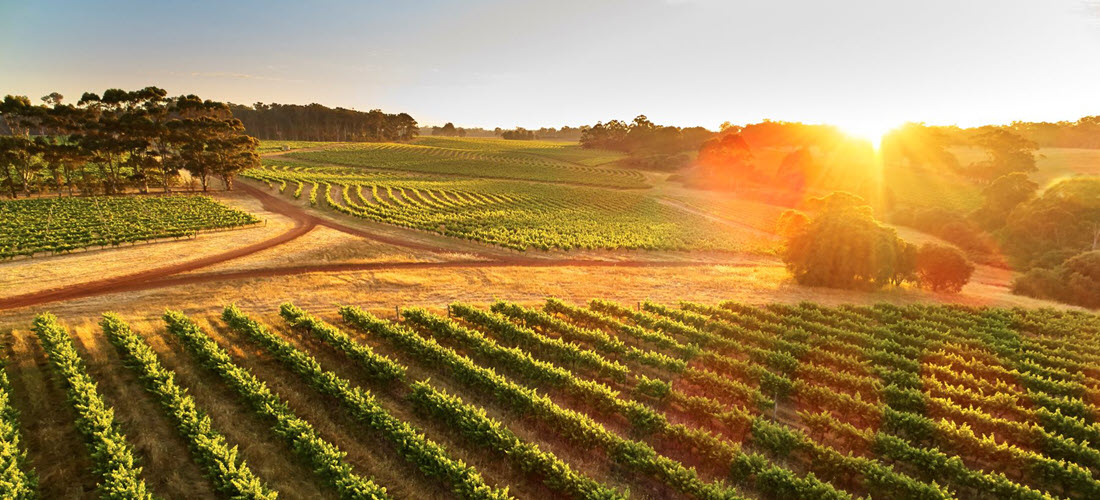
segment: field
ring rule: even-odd
[[[108,488],[142,497],[201,498],[219,496],[310,498],[535,498],[1096,498],[1100,465],[1100,374],[1097,370],[1099,318],[1085,313],[936,306],[824,307],[808,303],[751,307],[736,302],[622,305],[598,299],[580,307],[551,298],[538,307],[498,301],[485,308],[456,303],[436,313],[419,308],[401,309],[399,322],[351,305],[317,316],[287,303],[271,317],[229,306],[219,315],[168,313],[158,322],[106,314],[100,324],[66,324],[46,314],[15,330],[6,343],[9,381],[1,398],[17,411],[2,414],[23,433],[8,432],[4,458],[12,482],[38,478],[43,497],[66,497]]]
[[[498,178],[570,183],[622,188],[643,188],[648,186],[645,176],[638,171],[594,166],[616,159],[618,154],[597,150],[585,150],[574,144],[537,141],[511,141],[491,139],[462,139],[425,138],[407,144],[387,143],[358,144],[305,152],[290,152],[285,157],[333,165],[486,178]]]
[[[340,143],[326,142],[300,141],[280,140],[263,140],[257,150],[258,153],[262,154],[294,150],[322,147]]]
[[[582,185],[570,180],[484,178],[407,168],[373,168],[299,157],[278,148],[227,193],[185,198],[266,224],[174,242],[0,263],[0,342],[7,380],[0,376],[0,454],[7,485],[51,499],[114,494],[129,498],[474,498],[1053,498],[1086,499],[1100,495],[1100,343],[1100,317],[1080,312],[1034,308],[1052,304],[1007,293],[1011,272],[981,266],[962,293],[950,296],[904,287],[871,292],[819,289],[793,284],[775,254],[775,221],[785,208],[724,193],[690,191],[656,174],[645,174],[648,189]],[[424,138],[416,145],[473,154],[606,167],[606,153],[541,142]],[[346,145],[302,143],[303,155],[347,150]],[[56,221],[48,210],[29,220],[44,228]],[[930,237],[911,231],[900,233],[914,243]],[[944,300],[966,305],[916,305]],[[169,198],[133,197],[135,203]]]
[[[174,195],[168,196],[61,198],[42,198],[27,200],[0,201],[0,259],[33,255],[41,252],[62,253],[84,248],[100,246],[114,246],[164,238],[179,238],[192,236],[200,231],[240,226],[258,223],[258,219],[247,213],[232,209],[203,196]]]
[[[265,182],[285,195],[309,200],[310,205],[331,209],[357,217],[520,250],[537,249],[595,249],[750,250],[753,244],[748,236],[723,228],[720,223],[661,203],[653,197],[633,192],[547,184],[415,176],[342,167],[301,166],[277,161],[268,161],[268,168],[249,170],[245,175]]]

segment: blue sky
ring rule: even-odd
[[[0,92],[40,96],[56,89],[74,101],[82,91],[159,85],[173,94],[188,93],[235,102],[320,103],[331,106],[409,112],[424,125],[451,121],[464,126],[561,126],[646,114],[657,123],[714,127],[726,120],[742,124],[765,118],[835,123],[857,131],[878,129],[909,120],[967,125],[1025,120],[1060,120],[1100,113],[1100,3],[1080,0],[760,1],[681,0],[306,2],[69,2],[0,0]]]

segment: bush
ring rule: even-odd
[[[927,243],[919,248],[916,255],[916,273],[921,284],[937,291],[943,291],[958,292],[969,280],[975,268],[973,264],[969,262],[963,253],[957,248]]]
[[[1080,254],[1053,268],[1036,268],[1016,279],[1013,285],[1013,292],[1017,294],[1046,299],[1051,299],[1095,309],[1100,307],[1100,250]]]

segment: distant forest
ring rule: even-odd
[[[544,140],[577,141],[581,139],[583,127],[576,127],[564,126],[559,129],[545,127],[534,130],[530,130],[520,127],[511,130],[498,127],[492,130],[478,127],[470,128],[457,127],[452,123],[448,122],[443,127],[433,126],[430,132],[431,136],[458,137],[467,137],[488,138],[497,137],[510,140]]]
[[[230,103],[229,107],[234,117],[241,121],[250,135],[263,140],[282,140],[356,142],[409,140],[420,134],[416,120],[406,113],[390,114],[377,109],[366,112],[342,108],[330,108],[316,103],[307,105],[257,103],[251,106]]]

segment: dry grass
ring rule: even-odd
[[[142,460],[142,476],[153,492],[168,498],[217,498],[213,486],[205,477],[202,471],[192,459],[186,441],[182,438],[157,402],[145,390],[132,370],[126,368],[116,350],[107,340],[99,326],[90,320],[70,327],[69,331],[91,377],[96,381],[101,395],[115,409],[115,416],[128,440]]]
[[[131,320],[132,329],[143,336],[158,353],[163,364],[176,373],[177,381],[184,386],[211,418],[215,429],[222,433],[231,444],[237,445],[242,456],[256,474],[287,498],[336,498],[334,494],[315,478],[309,468],[297,460],[281,439],[271,433],[269,423],[259,417],[215,374],[199,366],[176,338],[165,330],[163,322],[157,321],[144,322]]]
[[[684,267],[515,267],[418,269],[320,273],[197,284],[107,295],[0,312],[0,325],[24,329],[36,312],[47,309],[67,319],[94,316],[111,309],[137,318],[156,318],[168,307],[192,313],[206,313],[234,301],[246,309],[268,313],[275,311],[280,301],[293,301],[313,310],[329,310],[337,304],[353,304],[391,314],[395,306],[441,307],[455,300],[484,304],[499,298],[524,303],[539,303],[549,296],[581,302],[597,297],[629,303],[647,299],[671,304],[685,298],[707,304],[729,299],[754,304],[811,301],[827,304],[887,302],[891,303],[942,302],[981,305],[1039,307],[1068,307],[1057,303],[1012,295],[1008,288],[1012,273],[980,265],[971,282],[958,294],[939,294],[907,287],[868,292],[798,286],[792,281],[780,261],[773,258],[748,256],[727,263]]]
[[[7,360],[6,368],[13,387],[13,404],[18,409],[30,466],[34,468],[39,478],[39,492],[42,498],[80,498],[93,497],[97,481],[91,470],[91,459],[75,426],[75,414],[66,402],[67,396],[58,379],[52,375],[45,353],[32,332],[23,327],[4,336],[4,349]]]
[[[438,255],[417,253],[404,248],[368,240],[326,227],[318,226],[303,236],[285,244],[238,259],[190,272],[199,273],[278,267],[286,267],[310,263],[383,263],[406,262],[437,262],[448,259]]]

